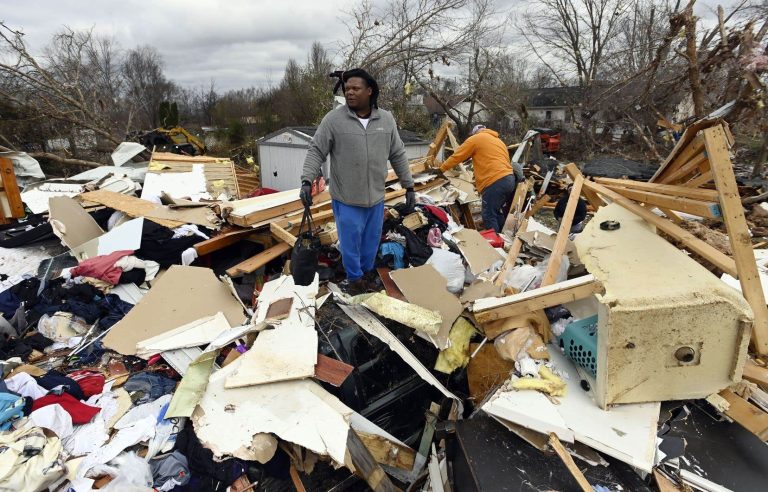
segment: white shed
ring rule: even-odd
[[[299,187],[303,165],[311,140],[315,133],[317,127],[288,127],[267,135],[257,140],[262,187],[283,191]],[[398,130],[404,143],[407,157],[411,159],[427,156],[430,142],[424,140],[415,133],[407,130]],[[323,166],[323,175],[328,177],[329,173],[330,158]]]

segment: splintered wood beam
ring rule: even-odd
[[[686,178],[695,173],[701,171],[701,167],[706,163],[708,157],[706,153],[702,152],[693,159],[687,162],[674,171],[669,172],[667,176],[660,180],[660,183],[665,184],[673,184],[685,181]]]
[[[10,213],[10,218],[20,218],[26,215],[20,193],[14,169],[12,160],[5,157],[0,157],[0,190],[3,190],[7,201]],[[5,216],[2,212],[0,206],[0,216]]]
[[[703,185],[708,183],[713,180],[713,175],[711,169],[693,178],[683,185],[687,187],[698,188]]]
[[[747,380],[759,385],[764,388],[768,388],[768,368],[757,365],[751,360],[747,360],[745,364],[742,377]]]
[[[292,247],[295,245],[297,238],[281,227],[276,223],[270,223],[270,230],[273,235],[278,239],[286,243]]]
[[[647,191],[630,189],[612,185],[605,185],[609,188],[627,198],[661,208],[665,208],[707,218],[719,219],[722,217],[720,207],[717,202],[706,202],[677,196],[673,196]]]
[[[251,273],[287,252],[292,248],[289,244],[281,242],[234,266],[226,270],[226,274],[231,277],[237,277]]]
[[[394,485],[378,463],[376,461],[357,433],[350,426],[347,439],[347,450],[350,463],[356,474],[363,478],[373,492],[393,492],[401,490],[394,486]]]
[[[548,267],[542,279],[541,286],[544,287],[555,283],[562,261],[562,256],[564,254],[577,205],[580,198],[584,179],[583,175],[578,175],[575,179],[557,235],[549,260]]]
[[[521,250],[523,241],[520,239],[519,235],[527,231],[528,219],[526,216],[521,223],[518,229],[512,244],[509,250],[506,258],[494,282],[497,285],[502,285],[506,276],[506,272],[515,266],[518,257]]]
[[[476,301],[473,306],[475,320],[479,323],[483,323],[525,314],[549,307],[586,298],[592,295],[603,292],[603,287],[592,274],[521,293],[499,298],[487,298]]]
[[[199,256],[202,256],[214,252],[236,243],[256,233],[253,229],[246,229],[230,232],[225,232],[209,239],[193,245]]]
[[[704,137],[717,190],[720,196],[720,203],[726,228],[733,253],[737,274],[733,276],[739,279],[743,295],[752,308],[754,315],[752,338],[756,351],[761,355],[768,355],[768,310],[752,247],[750,232],[747,225],[740,196],[728,150],[727,137],[721,125],[704,130]]]
[[[596,210],[605,203],[598,195],[591,190],[586,188],[582,188],[582,193],[585,197],[590,205]],[[578,168],[575,163],[570,163],[565,166],[565,171],[574,182],[577,176],[583,176],[581,172]]]
[[[601,178],[597,177],[593,181],[611,188],[618,187],[635,190],[646,191],[658,194],[682,197],[702,201],[717,201],[719,198],[716,190],[693,188],[687,186],[668,185],[638,181],[623,179]]]
[[[440,148],[442,147],[447,136],[448,129],[452,126],[452,122],[447,118],[445,118],[444,122],[438,130],[434,139],[429,145],[429,149],[426,158],[426,163],[427,167],[434,167],[434,163]]]
[[[569,471],[574,479],[582,489],[582,492],[593,492],[593,488],[576,464],[571,456],[562,444],[555,433],[550,433],[549,438],[549,443],[563,463]]]
[[[604,186],[594,182],[586,181],[584,186],[610,199],[624,208],[634,213],[678,241],[686,248],[700,256],[722,271],[737,278],[738,274],[734,260],[715,248],[669,220],[659,216],[641,206],[635,202]]]
[[[729,389],[725,389],[718,394],[729,403],[729,408],[723,412],[728,417],[746,429],[754,434],[763,441],[768,440],[768,414],[761,409],[734,393]]]

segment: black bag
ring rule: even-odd
[[[312,219],[309,207],[305,207],[297,239],[292,251],[290,269],[295,285],[306,286],[312,283],[318,270],[318,257],[321,247],[320,238],[313,234]],[[304,231],[305,222],[308,230]]]

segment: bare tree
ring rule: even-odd
[[[138,109],[141,116],[140,125],[144,126],[157,127],[159,123],[158,110],[161,102],[171,99],[176,89],[175,85],[165,77],[163,70],[163,63],[162,58],[156,48],[148,46],[141,46],[127,52],[122,68],[127,87],[127,96],[131,104]]]

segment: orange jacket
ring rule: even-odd
[[[444,172],[467,160],[470,156],[473,160],[475,183],[478,192],[482,193],[484,189],[501,178],[514,173],[511,163],[507,147],[499,137],[497,132],[489,129],[484,129],[470,137],[454,151],[453,155],[441,165],[440,170]]]

